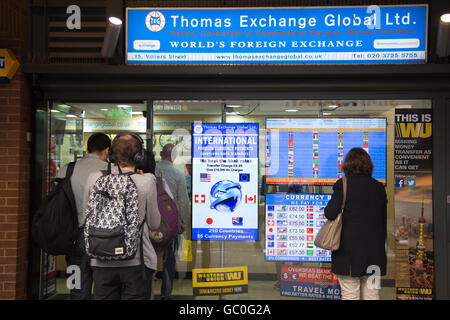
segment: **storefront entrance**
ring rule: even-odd
[[[192,191],[196,182],[194,175],[202,174],[192,164],[193,124],[224,123],[232,124],[251,123],[258,124],[258,146],[257,223],[258,235],[256,241],[207,241],[193,240],[191,227],[185,232],[184,239],[191,240],[191,254],[179,257],[173,295],[175,299],[217,299],[218,295],[194,295],[193,284],[197,269],[245,267],[248,273],[248,292],[227,296],[231,299],[338,299],[339,293],[327,297],[308,294],[308,289],[322,286],[339,289],[333,276],[323,277],[330,269],[329,254],[312,247],[313,237],[317,232],[324,204],[312,204],[311,219],[288,214],[302,210],[303,203],[273,203],[278,195],[328,195],[332,193],[332,182],[326,183],[328,177],[321,176],[329,162],[338,167],[339,159],[345,156],[347,144],[366,148],[374,160],[376,178],[385,183],[388,197],[387,241],[388,271],[381,281],[381,299],[396,299],[411,294],[410,288],[431,289],[416,294],[424,298],[433,298],[435,285],[433,230],[433,146],[425,143],[434,142],[432,134],[432,99],[384,99],[240,100],[150,100],[139,102],[127,102],[49,101],[48,105],[38,110],[36,129],[44,132],[47,144],[36,148],[35,165],[41,168],[39,193],[35,197],[42,197],[60,168],[69,162],[82,158],[86,150],[87,139],[93,132],[104,132],[112,138],[118,133],[126,131],[138,133],[144,139],[147,149],[154,152],[157,163],[160,159],[160,152],[165,144],[174,143],[176,152],[175,167],[184,175],[191,204],[196,196]],[[52,257],[34,247],[34,277],[39,277],[32,292],[38,292],[37,298],[44,299],[49,298],[64,299],[68,297],[66,266],[64,256]],[[270,168],[275,160],[273,145],[275,132],[278,140],[277,161],[286,161],[286,179],[273,173]],[[305,151],[301,134],[310,122],[317,122],[318,118],[325,127],[317,125],[306,133],[312,136],[310,150]],[[190,226],[196,229],[198,211],[192,206]],[[367,120],[381,121],[382,127],[373,128],[361,123]],[[329,151],[336,157],[323,163],[319,155]],[[274,120],[289,121],[295,125],[277,127],[273,125]],[[410,262],[420,260],[421,268],[410,268]],[[159,279],[154,290],[157,300],[161,283]],[[336,138],[327,138],[326,132],[336,134]],[[356,141],[345,132],[355,132]],[[310,240],[307,233],[308,227],[313,228]],[[309,151],[308,160],[299,156]],[[419,158],[429,162],[416,164]],[[283,132],[289,132],[284,140]],[[222,225],[210,225],[220,229]],[[314,177],[308,181],[310,172]],[[306,280],[297,277],[302,274]],[[406,140],[415,138],[415,142]]]

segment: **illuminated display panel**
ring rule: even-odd
[[[266,123],[266,180],[268,184],[301,184],[332,185],[343,176],[342,165],[346,155],[351,148],[358,147],[362,148],[368,152],[372,159],[374,166],[373,178],[385,184],[386,180],[386,118],[380,118],[267,118]]]

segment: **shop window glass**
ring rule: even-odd
[[[166,144],[171,143],[175,145],[174,149],[176,154],[173,165],[181,174],[185,176],[187,189],[190,202],[192,202],[192,169],[191,164],[192,152],[191,148],[192,144],[192,126],[194,122],[213,123],[221,122],[222,108],[222,102],[218,101],[153,101],[153,108],[154,114],[153,129],[154,133],[153,140],[153,151],[157,163],[161,161],[161,151]],[[216,267],[220,265],[220,241],[192,241],[192,254],[190,258],[177,261],[177,278],[174,282],[174,293],[191,296],[192,294],[192,288],[189,281],[183,280],[186,277],[191,277],[192,269]],[[191,240],[191,221],[189,221],[187,228],[184,234],[187,240]],[[159,289],[160,285],[159,281],[155,287]],[[159,293],[155,288],[155,294]]]
[[[87,142],[92,133],[101,132],[106,134],[112,139],[120,132],[137,132],[143,139],[145,144],[147,122],[143,113],[146,109],[146,103],[93,103],[62,101],[52,101],[48,119],[48,151],[47,156],[48,162],[46,175],[47,193],[50,189],[50,184],[62,167],[72,161],[81,160],[87,151]],[[69,293],[66,283],[66,274],[67,264],[64,256],[58,256],[54,257],[42,252],[41,257],[41,268],[42,272],[41,297],[47,297],[56,294],[64,295]]]
[[[401,170],[410,170],[404,159],[408,149],[406,142],[395,138],[403,134],[420,138],[431,134],[432,125],[399,124],[401,118],[409,119],[409,114],[417,114],[425,120],[431,108],[431,100],[247,100],[183,101],[153,101],[153,146],[144,146],[153,151],[157,162],[161,161],[160,152],[166,143],[174,143],[176,152],[175,167],[185,177],[191,204],[193,200],[192,187],[192,129],[194,123],[257,123],[259,127],[258,180],[258,241],[192,241],[192,258],[178,260],[176,266],[177,274],[174,284],[173,294],[178,298],[193,297],[192,276],[193,269],[245,266],[248,271],[248,293],[233,295],[234,299],[299,299],[283,295],[279,287],[283,272],[291,266],[328,268],[330,264],[326,262],[272,261],[267,260],[268,248],[267,195],[302,194],[332,194],[332,185],[298,184],[274,183],[267,179],[267,132],[267,119],[294,119],[379,118],[386,119],[386,189],[388,197],[387,228],[387,274],[382,279],[381,299],[396,299],[396,287],[433,287],[434,275],[433,258],[432,191],[431,175],[425,176],[421,173],[406,174]],[[45,173],[47,188],[61,167],[69,162],[82,158],[86,150],[88,138],[95,132],[105,132],[112,140],[119,132],[130,131],[138,133],[146,142],[147,120],[144,116],[147,105],[143,103],[83,103],[52,101],[48,119],[48,161]],[[64,276],[66,268],[64,257],[52,257],[44,255],[41,259],[42,270],[42,297],[58,293],[68,293]],[[426,180],[428,185],[418,188],[423,196],[410,193],[415,185]],[[398,261],[415,261],[420,268],[412,268]],[[191,240],[191,220],[185,233],[186,240]],[[420,153],[413,153],[419,157],[426,157],[431,148]],[[155,295],[159,294],[160,282],[156,282]],[[199,296],[195,299],[215,299],[210,296]],[[56,274],[64,275],[57,279]]]
[[[158,162],[160,149],[166,143],[171,142],[179,146],[183,156],[188,154],[187,148],[192,139],[187,136],[194,121],[211,122],[221,122],[223,117],[226,123],[259,123],[259,175],[258,180],[259,192],[259,234],[258,241],[225,241],[224,247],[224,267],[247,266],[249,277],[249,293],[233,296],[238,299],[287,299],[291,297],[280,296],[279,284],[282,268],[292,265],[308,267],[331,267],[327,262],[283,262],[266,261],[265,254],[267,249],[266,236],[266,194],[300,193],[305,194],[332,194],[332,185],[314,185],[302,184],[291,190],[287,184],[274,184],[266,183],[266,118],[322,118],[326,119],[345,118],[386,118],[386,189],[388,197],[387,245],[388,265],[387,274],[382,279],[383,288],[381,294],[381,299],[395,299],[396,255],[396,229],[397,224],[395,213],[395,159],[394,141],[396,126],[395,110],[406,109],[431,109],[431,100],[276,100],[272,101],[266,100],[235,100],[231,101],[154,101],[154,151]],[[182,278],[191,273],[193,268],[215,268],[220,266],[221,245],[219,241],[194,241],[192,252],[194,258],[192,262],[177,261],[178,278]],[[177,286],[186,294],[191,294],[191,283],[187,284],[180,279],[174,285],[175,292]],[[186,164],[178,162],[174,165],[182,172],[187,173]],[[175,129],[183,129],[179,133],[173,134]],[[431,206],[428,202],[427,209]]]

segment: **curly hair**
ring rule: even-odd
[[[360,148],[352,148],[347,154],[344,161],[342,168],[346,175],[351,174],[363,174],[367,175],[372,176],[373,170],[373,164],[371,159],[368,153],[364,149]]]

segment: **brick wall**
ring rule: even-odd
[[[27,131],[30,131],[30,116],[32,112],[30,105],[28,80],[20,67],[13,80],[8,84],[0,84],[0,299],[26,299],[27,263],[27,249],[29,222],[29,205],[30,147],[26,140]],[[25,0],[0,0],[0,48],[10,48],[23,66],[27,52],[27,44],[29,1]]]

